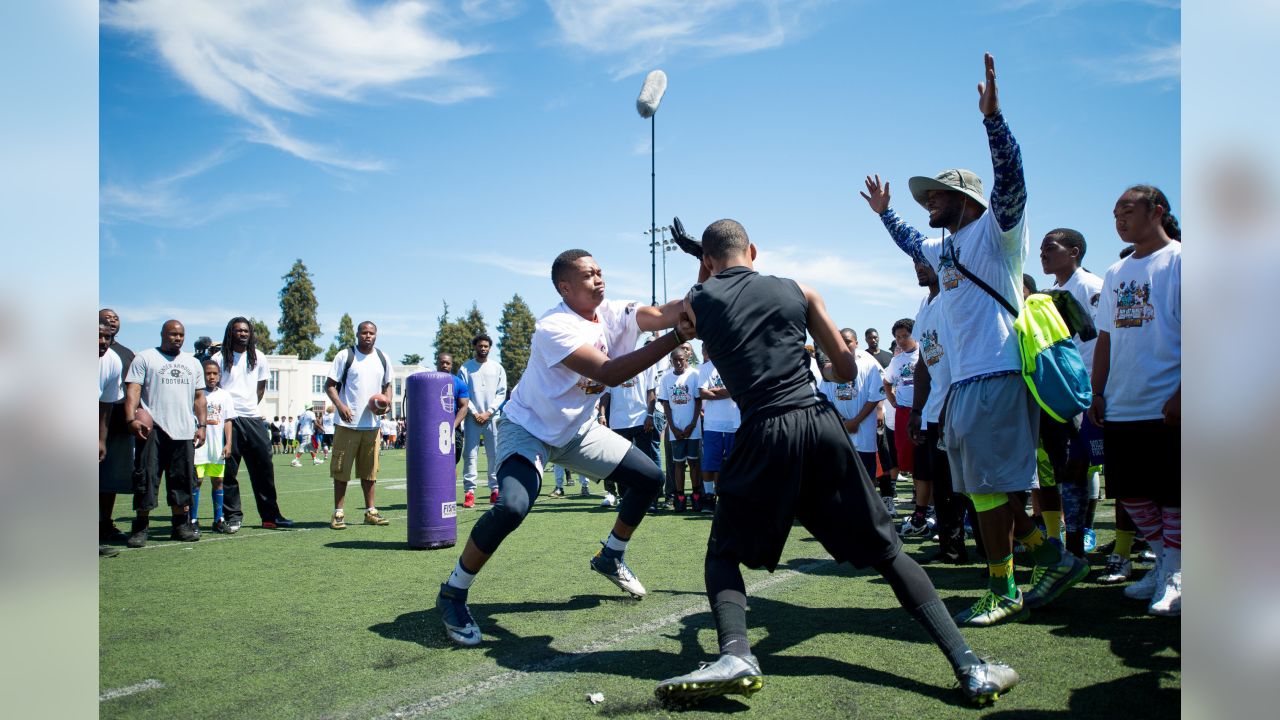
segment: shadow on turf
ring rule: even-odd
[[[899,676],[888,670],[868,667],[828,657],[784,655],[787,650],[824,634],[842,634],[854,641],[860,636],[872,636],[908,642],[932,644],[925,632],[900,608],[886,609],[803,607],[766,598],[750,598],[750,626],[764,630],[767,637],[753,648],[765,671],[767,689],[769,676],[827,676],[862,684],[891,687],[961,706],[964,700],[954,691],[952,679],[940,655],[937,684],[928,684]],[[631,602],[617,595],[581,595],[567,602],[471,603],[470,608],[484,634],[484,643],[473,651],[482,652],[503,667],[528,673],[569,671],[578,666],[589,666],[593,672],[606,672],[655,682],[692,671],[699,661],[712,659],[697,637],[712,627],[710,612],[700,612],[681,619],[678,629],[666,636],[681,643],[681,652],[671,653],[653,649],[621,650],[604,649],[595,652],[571,653],[552,647],[552,635],[516,636],[494,620],[508,614],[582,610],[618,601]],[[373,625],[368,629],[389,640],[411,642],[429,648],[448,647],[435,608],[402,614],[392,622]],[[733,699],[724,698],[696,705],[699,711],[737,712],[750,706]],[[643,702],[636,708],[649,709],[656,707]]]

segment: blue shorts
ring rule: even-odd
[[[684,440],[668,440],[668,449],[670,456],[671,462],[685,462],[688,460],[698,460],[699,456],[699,439],[686,439]]]
[[[703,430],[701,468],[705,472],[719,472],[733,450],[734,444],[734,433]]]
[[[1075,437],[1072,438],[1069,448],[1069,458],[1075,460],[1087,459],[1090,466],[1103,464],[1103,439],[1102,430],[1092,423],[1088,418],[1087,414],[1081,414],[1081,424]]]

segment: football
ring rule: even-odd
[[[390,401],[384,394],[379,393],[370,397],[368,404],[370,411],[377,415],[382,415],[388,412],[391,406]]]
[[[154,426],[154,421],[151,415],[147,409],[140,404],[135,412],[134,420],[141,424],[144,430],[144,435],[148,435],[152,430]]]

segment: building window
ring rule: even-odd
[[[398,401],[394,403],[394,417],[399,418],[403,416],[402,409],[402,403]]]
[[[268,391],[277,393],[279,384],[279,370],[271,370],[268,385]]]
[[[402,378],[395,378],[394,383],[394,394],[398,396],[402,395]]]
[[[322,375],[313,375],[313,393],[318,394],[324,393],[326,376]]]

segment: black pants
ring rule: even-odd
[[[233,435],[233,444],[230,458],[225,465],[223,481],[225,518],[228,523],[243,521],[238,474],[242,457],[247,468],[260,518],[264,520],[273,520],[282,517],[277,501],[270,434],[265,422],[261,419],[241,417],[232,421]]]
[[[157,507],[157,495],[162,472],[165,478],[167,503],[171,508],[189,506],[192,500],[195,474],[193,439],[173,440],[159,425],[155,425],[145,443],[137,454],[133,476],[133,510],[148,512]]]

